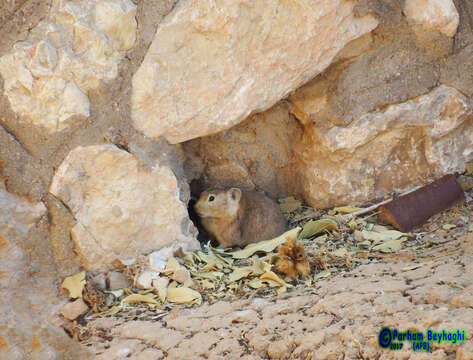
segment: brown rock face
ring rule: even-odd
[[[242,123],[229,130],[213,135],[193,140],[183,144],[183,148],[187,155],[186,169],[189,178],[197,178],[201,176],[200,187],[197,192],[210,188],[218,187],[223,188],[235,186],[247,190],[251,190],[255,188],[264,189],[269,196],[275,198],[284,194],[291,194],[297,191],[297,176],[295,176],[294,147],[302,139],[302,129],[299,123],[289,112],[289,105],[283,102],[265,112],[252,116]]]

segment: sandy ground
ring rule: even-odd
[[[444,235],[442,230],[430,235],[430,245],[422,254],[414,259],[406,257],[389,258],[362,266],[327,280],[319,281],[315,287],[284,294],[277,298],[253,298],[230,302],[218,302],[187,309],[177,309],[157,321],[127,320],[116,318],[103,318],[89,322],[88,326],[95,334],[90,340],[89,348],[97,360],[124,359],[269,359],[473,359],[473,234],[467,233],[457,238]],[[383,350],[378,343],[378,334],[383,327],[404,331],[408,330],[421,332],[425,335],[428,329],[451,331],[464,330],[465,340],[454,344],[447,342],[429,342],[430,351],[412,351],[410,341],[404,342],[401,350]]]

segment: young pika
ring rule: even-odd
[[[238,188],[231,188],[227,190],[208,190],[203,192],[195,205],[195,210],[200,217],[202,224],[206,230],[213,235],[222,247],[242,246],[263,240],[271,239],[283,233],[286,229],[287,223],[277,204],[272,200],[260,193],[253,191],[242,191]]]

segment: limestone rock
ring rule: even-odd
[[[0,180],[0,276],[0,287],[16,286],[21,283],[25,276],[24,271],[24,267],[28,265],[27,254],[21,249],[21,239],[25,237],[31,229],[46,212],[46,208],[43,203],[37,203],[33,204],[28,201],[6,191],[3,182]]]
[[[302,190],[307,201],[312,205],[318,207],[328,207],[340,204],[361,203],[382,195],[393,190],[402,190],[428,181],[448,173],[464,170],[465,163],[473,158],[473,126],[471,119],[473,108],[471,101],[455,89],[442,84],[427,94],[400,104],[390,106],[383,110],[367,113],[347,126],[334,126],[326,128],[307,124],[304,138],[295,151],[299,160],[299,172],[302,178]]]
[[[148,289],[152,287],[152,282],[160,277],[160,274],[154,271],[150,270],[145,270],[136,278],[135,283],[136,287],[140,288],[141,289]]]
[[[114,79],[118,74],[118,64],[135,42],[136,20],[135,21],[136,6],[129,0],[119,0],[61,1],[57,0],[52,7],[48,20],[42,22],[34,29],[26,40],[15,44],[11,52],[0,58],[0,72],[5,82],[4,89],[13,110],[26,118],[34,124],[42,126],[49,131],[59,131],[68,126],[72,117],[77,116],[88,117],[90,113],[90,104],[87,94],[89,90],[97,88],[102,81]]]
[[[0,306],[0,359],[20,359],[89,358],[89,354],[79,349],[79,345],[67,336],[62,329],[57,328],[51,324],[51,319],[57,311],[57,283],[52,269],[38,261],[38,257],[44,262],[54,263],[48,257],[47,242],[40,244],[41,239],[36,230],[36,226],[46,218],[46,207],[41,203],[32,203],[7,191],[2,181],[0,181],[0,287],[1,291]]]
[[[62,308],[61,313],[64,317],[65,319],[70,320],[74,320],[81,315],[85,314],[89,309],[86,303],[80,298],[76,300],[68,303]]]
[[[453,0],[406,0],[404,9],[404,13],[408,19],[412,20],[416,23],[423,25],[426,29],[435,29],[450,37],[454,36],[457,30],[459,23],[459,14],[454,4]]]
[[[107,273],[107,279],[108,289],[112,291],[121,289],[129,287],[129,285],[128,281],[126,277],[123,273],[115,271],[111,271]]]
[[[136,128],[151,137],[165,136],[168,141],[175,143],[210,134],[226,129],[244,120],[250,113],[266,109],[328,67],[336,55],[348,42],[369,32],[377,26],[377,21],[370,15],[354,16],[354,3],[342,0],[323,0],[315,2],[307,0],[294,0],[289,2],[280,0],[270,2],[248,0],[228,1],[201,0],[201,1],[181,1],[170,15],[160,24],[153,42],[141,66],[133,77],[132,118]]]
[[[185,250],[198,249],[198,243],[195,239],[195,229],[188,217],[186,206],[180,201],[177,180],[174,174],[167,166],[155,165],[151,171],[141,168],[136,157],[112,145],[97,145],[85,147],[78,147],[71,151],[56,172],[49,191],[62,200],[71,210],[77,220],[77,224],[70,231],[84,266],[89,270],[104,270],[111,267],[112,262],[118,258],[129,258],[168,246],[176,250],[181,247]]]

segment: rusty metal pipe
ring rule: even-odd
[[[461,186],[457,183],[455,175],[449,174],[419,189],[379,207],[378,219],[393,226],[403,232],[409,231],[415,227],[421,225],[427,221],[431,216],[444,210],[456,203],[465,201],[465,196]]]

